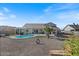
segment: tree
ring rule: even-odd
[[[48,38],[49,38],[49,33],[50,35],[53,30],[53,28],[51,28],[48,26],[45,27],[47,28],[44,28],[45,31]]]
[[[23,29],[18,28],[17,30],[16,28],[16,34],[19,35],[23,35],[24,34]]]
[[[29,31],[25,29],[25,35],[28,34]]]

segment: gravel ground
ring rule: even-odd
[[[59,50],[63,49],[64,41],[59,40],[52,38],[54,39],[48,39],[45,37],[41,37],[40,39],[41,43],[40,44],[36,44],[35,41],[37,38],[25,39],[18,40],[6,38],[0,38],[0,55],[3,56],[49,56],[48,53],[50,50]]]

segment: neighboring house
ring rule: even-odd
[[[11,35],[15,34],[16,30],[16,27],[6,26],[0,26],[0,34],[5,34],[10,35],[13,34]]]
[[[63,31],[65,32],[72,33],[72,32],[75,33],[79,33],[79,25],[78,24],[74,24],[74,22],[72,25],[68,25],[64,27]]]
[[[29,23],[24,25],[23,28],[24,28],[29,32],[27,33],[39,34],[44,34],[45,33],[44,29],[47,25],[48,26],[52,28],[56,31],[57,31],[61,30],[56,26],[57,25],[51,22],[48,23]]]

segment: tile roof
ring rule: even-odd
[[[53,23],[51,22],[47,23],[29,23],[28,25],[28,23],[23,26],[23,27],[28,28],[37,28],[38,29],[45,28],[46,25],[54,27],[55,25],[55,27],[57,26]]]
[[[74,25],[68,25],[70,26],[76,30],[79,30],[79,25],[78,24],[76,25],[72,24]]]

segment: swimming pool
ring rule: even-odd
[[[33,34],[28,34],[26,35],[16,35],[16,38],[19,39],[31,38],[33,37]]]

